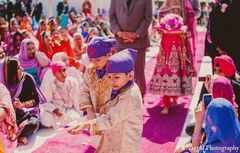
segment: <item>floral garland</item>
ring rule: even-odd
[[[159,24],[158,28],[163,29],[170,31],[175,30],[180,30],[182,28],[183,24],[183,18],[180,16],[176,14],[170,13],[169,13],[160,20],[160,26]]]

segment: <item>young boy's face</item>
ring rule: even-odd
[[[224,76],[224,74],[222,72],[220,67],[216,66],[214,68],[214,74],[221,75],[219,76]]]
[[[55,74],[56,79],[61,82],[65,82],[67,76],[66,69],[66,68],[61,69],[63,70],[58,70]]]
[[[111,55],[111,53],[108,54],[104,56],[102,56],[98,58],[90,58],[90,62],[94,65],[96,69],[100,70],[104,68],[106,64],[108,59]]]
[[[130,73],[125,74],[127,73],[109,73],[108,76],[109,80],[110,78],[110,82],[112,86],[115,90],[117,90],[121,89],[124,85],[128,83],[128,81],[133,80],[134,76],[134,72],[128,72]]]

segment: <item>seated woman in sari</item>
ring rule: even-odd
[[[12,57],[13,58],[5,58],[4,65],[4,77],[6,85],[10,92],[13,103],[13,106],[16,112],[17,124],[19,128],[20,132],[19,131],[20,134],[18,139],[20,143],[27,144],[27,137],[31,135],[37,131],[39,127],[40,122],[39,117],[40,113],[39,108],[39,104],[44,101],[44,98],[41,93],[35,82],[31,76],[30,74],[24,73],[20,64],[17,59]]]
[[[16,32],[18,31],[19,27],[18,23],[16,18],[12,18],[10,21],[9,26],[9,34],[7,38],[7,43],[6,41],[7,45],[7,50],[6,54],[9,56],[15,56],[16,54],[14,48],[14,44],[13,46],[14,41],[13,38]]]
[[[37,40],[38,38],[38,40],[40,44],[41,37],[41,33],[45,31],[47,31],[47,23],[45,19],[41,19],[39,22],[38,29],[36,35]]]
[[[16,117],[15,112],[12,105],[11,98],[9,92],[6,87],[2,84],[0,84],[0,152],[4,152],[8,153],[13,152],[17,145],[17,142],[15,141],[17,137],[17,130]]]
[[[194,132],[192,140],[192,146],[195,147],[192,153],[213,153],[224,152],[229,153],[234,151],[228,149],[237,146],[235,147],[240,146],[240,124],[237,118],[237,116],[234,108],[232,104],[227,99],[221,98],[217,98],[213,100],[212,100],[208,106],[206,112],[206,117],[205,114],[205,105],[200,105],[200,107],[195,110],[195,120],[196,120]],[[205,119],[205,125],[206,141],[201,145],[200,141],[201,139],[201,126],[204,121],[204,117]],[[196,149],[197,147],[201,149],[197,150]],[[220,147],[221,151],[217,149],[219,149]],[[239,151],[233,150],[237,152]]]
[[[49,59],[52,59],[52,57],[54,53],[51,39],[50,33],[46,31],[44,31],[40,34],[39,39],[39,51],[43,52]]]
[[[34,43],[31,39],[25,39],[21,42],[19,55],[18,57],[20,64],[24,70],[26,72],[32,75],[34,79],[38,86],[40,86],[43,76],[47,69],[45,69],[49,66],[50,62],[50,61],[45,54],[41,52],[36,50],[36,47]]]
[[[82,56],[82,54],[86,53],[86,44],[84,43],[84,39],[82,35],[80,34],[82,33],[77,32],[73,34],[74,43],[73,50],[77,60],[81,60]]]

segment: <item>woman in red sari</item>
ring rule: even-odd
[[[192,81],[191,76],[194,75],[194,71],[192,58],[192,54],[188,47],[189,43],[187,36],[187,29],[183,25],[183,19],[179,16],[175,14],[168,14],[162,18],[159,27],[158,25],[158,30],[162,33],[162,37],[159,54],[157,59],[157,63],[150,84],[150,89],[152,93],[157,94],[163,95],[163,106],[164,108],[161,113],[164,114],[168,114],[169,110],[171,106],[171,101],[176,103],[178,96],[186,96],[192,94]]]
[[[82,5],[82,11],[86,16],[89,15],[91,16],[92,14],[92,4],[90,0],[85,0],[83,4]]]
[[[52,57],[54,53],[53,49],[51,43],[52,45],[51,37],[49,32],[43,31],[40,36],[39,43],[39,50],[44,53],[45,53],[46,56],[50,59],[52,59]]]
[[[38,38],[39,44],[41,40],[41,34],[43,31],[47,31],[47,25],[46,20],[42,19],[39,21],[39,25],[36,35],[37,40]]]
[[[66,52],[69,58],[69,62],[70,66],[73,66],[77,68],[78,69],[80,68],[80,64],[76,59],[76,57],[72,48],[71,45],[69,37],[70,37],[69,34],[68,30],[66,29],[61,29],[61,33],[60,35],[62,39],[61,42],[61,51]]]
[[[165,0],[159,11],[159,14],[160,18],[164,16],[169,13],[173,13],[178,15],[182,17],[183,18],[183,22],[188,28],[188,32],[192,33],[191,34],[190,39],[191,37],[192,43],[192,49],[193,55],[195,58],[196,46],[197,41],[196,25],[196,13],[190,1],[191,0]]]

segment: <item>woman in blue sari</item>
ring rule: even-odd
[[[224,153],[236,152],[240,151],[239,149],[240,143],[240,124],[237,118],[236,111],[232,104],[227,100],[223,98],[217,98],[213,100],[212,100],[208,106],[205,118],[205,124],[206,141],[199,147],[197,151],[200,153],[213,153],[226,152]],[[199,140],[200,133],[197,133],[196,130],[203,120],[204,113],[204,109],[203,107],[202,111],[195,113],[196,122],[195,127],[195,131],[193,135],[193,144],[194,148],[199,146],[195,145],[197,140]]]

